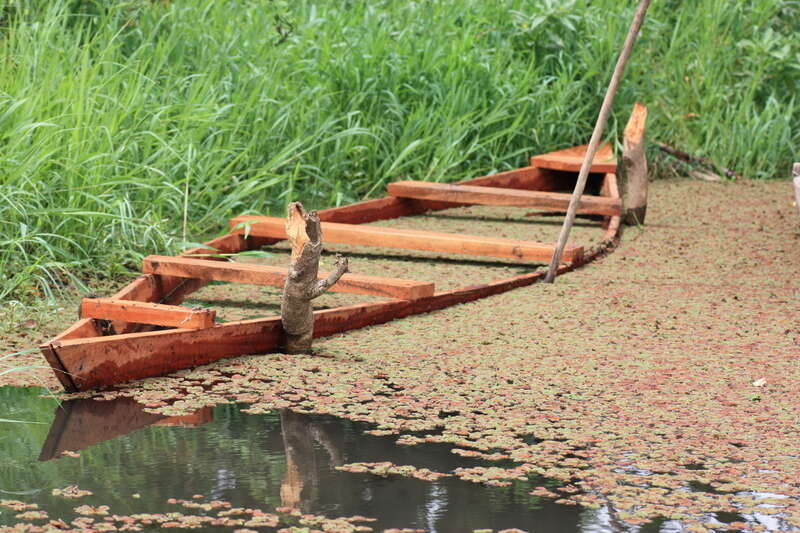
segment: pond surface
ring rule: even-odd
[[[111,512],[122,515],[185,511],[166,501],[171,498],[188,499],[200,494],[196,501],[226,500],[236,507],[252,507],[270,512],[285,505],[330,518],[361,515],[378,519],[367,525],[378,531],[388,528],[415,528],[439,532],[513,528],[539,532],[611,531],[608,510],[592,511],[554,503],[528,494],[535,486],[546,483],[540,479],[504,487],[489,487],[448,477],[431,482],[398,476],[383,477],[335,470],[345,463],[390,461],[397,465],[409,465],[447,473],[458,467],[488,465],[482,461],[456,456],[443,444],[429,444],[411,447],[396,445],[394,436],[373,436],[362,433],[372,427],[327,416],[311,416],[284,410],[264,415],[245,414],[235,404],[206,408],[184,417],[169,417],[145,412],[141,405],[125,397],[109,401],[75,400],[60,403],[36,389],[0,388],[0,418],[31,421],[27,423],[0,422],[0,499],[14,499],[37,504],[52,517],[71,521],[76,515],[73,508],[82,504],[110,506]],[[51,495],[51,490],[74,484],[95,494],[74,501]],[[0,507],[0,525],[13,525],[15,512]],[[80,452],[78,458],[62,454],[68,450]]]

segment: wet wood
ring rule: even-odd
[[[70,392],[76,392],[78,389],[67,369],[56,352],[49,342],[39,346],[40,351],[51,368],[65,391]],[[80,326],[84,328],[86,324],[94,325],[92,321],[86,321]],[[95,335],[99,335],[98,331]]]
[[[322,230],[327,242],[355,245],[405,249],[424,251],[504,258],[528,261],[550,261],[555,247],[551,244],[500,238],[461,235],[404,229],[334,223],[322,223]],[[273,217],[241,216],[231,220],[232,227],[244,221],[251,221],[250,232],[255,235],[273,238],[287,238],[283,219]],[[565,248],[563,257],[565,261],[580,261],[583,254],[582,246],[572,245]]]
[[[543,169],[548,169],[575,172],[579,172],[587,151],[589,145],[582,145],[535,156],[531,158],[531,165]],[[591,165],[589,173],[615,173],[617,169],[617,163],[614,157],[612,148],[609,143],[604,143],[598,148]]]
[[[401,181],[388,184],[388,194],[396,197],[442,201],[465,204],[536,208],[542,208],[551,211],[566,211],[571,195],[562,193],[518,190],[492,187],[485,187],[414,181]],[[580,201],[577,213],[614,216],[622,213],[622,201],[617,198],[583,195]]]
[[[282,344],[283,334],[279,316],[268,319],[222,324],[209,328],[197,330],[174,329],[52,342],[52,347],[71,376],[77,390],[86,390],[142,378],[163,375],[174,371],[193,367],[236,355],[273,351]],[[228,324],[237,324],[233,328]]]
[[[216,312],[210,309],[192,309],[184,307],[127,300],[120,300],[109,298],[83,298],[81,305],[81,317],[109,320],[123,320],[129,322],[189,329],[198,329],[211,327],[214,323]]]
[[[624,169],[622,187],[624,194],[625,213],[624,218],[625,223],[629,225],[644,224],[646,214],[648,194],[648,168],[645,150],[645,134],[648,112],[646,107],[637,102],[634,106],[633,111],[624,131],[623,168]]]
[[[147,256],[143,262],[143,271],[157,275],[166,275],[187,278],[195,278],[207,281],[222,281],[265,286],[284,287],[288,269],[281,267],[232,262],[212,262],[201,259],[161,256]],[[404,299],[414,299],[434,294],[434,283],[414,281],[401,279],[353,274],[344,274],[330,290],[337,292]],[[318,279],[328,278],[329,272],[318,272]]]

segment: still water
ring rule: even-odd
[[[235,404],[203,409],[185,417],[167,417],[146,412],[130,398],[108,401],[76,400],[59,403],[36,389],[0,388],[0,418],[29,421],[25,423],[0,422],[0,499],[15,499],[37,504],[52,517],[72,520],[76,504],[108,505],[115,514],[162,513],[181,511],[166,500],[203,495],[202,501],[225,500],[237,507],[251,507],[273,512],[276,507],[288,506],[332,518],[362,514],[379,520],[368,525],[378,531],[388,528],[417,528],[433,532],[472,531],[476,529],[518,528],[531,532],[578,532],[615,530],[607,510],[583,510],[530,496],[528,492],[545,481],[517,482],[509,487],[488,487],[449,477],[431,482],[397,476],[382,477],[339,471],[335,467],[346,463],[384,461],[442,472],[489,463],[456,456],[447,445],[431,444],[410,447],[395,445],[395,437],[363,434],[370,426],[326,416],[311,416],[285,411],[257,415],[245,414]],[[50,495],[52,490],[72,484],[95,494],[80,500],[68,500]],[[0,508],[0,525],[13,525],[15,512]],[[80,451],[80,457],[63,456],[65,450]]]

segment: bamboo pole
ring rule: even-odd
[[[617,62],[597,119],[596,124],[581,167],[577,181],[549,268],[544,281],[548,283],[553,283],[572,226],[574,222],[580,198],[583,193],[591,165],[605,127],[624,69],[632,50],[651,0],[642,0],[633,18],[630,29]]]

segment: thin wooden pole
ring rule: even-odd
[[[629,32],[617,62],[602,105],[576,184],[548,271],[544,281],[548,283],[553,283],[572,226],[574,222],[581,195],[583,194],[589,171],[606,124],[624,69],[632,50],[651,0],[641,0],[632,22]]]

